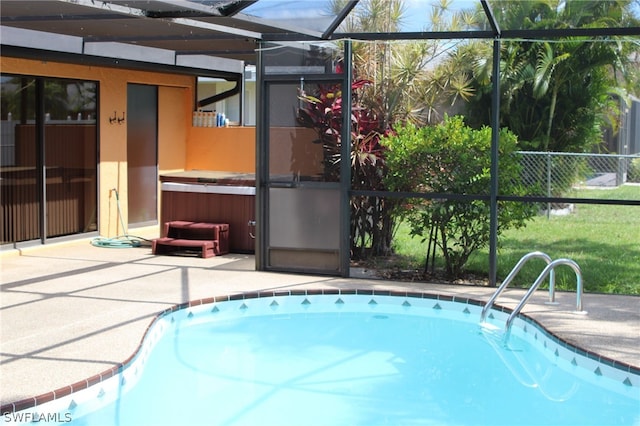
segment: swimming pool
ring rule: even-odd
[[[501,331],[508,314],[493,309],[486,327],[477,325],[482,305],[478,301],[427,294],[329,290],[316,292],[249,294],[199,301],[164,312],[155,320],[136,355],[114,374],[84,389],[18,413],[31,413],[34,419],[49,416],[50,420],[74,425],[219,424],[281,425],[476,424],[598,424],[640,424],[640,376],[638,372],[617,368],[567,344],[544,331],[527,318],[515,320],[506,347]]]

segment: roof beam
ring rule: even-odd
[[[259,39],[263,36],[261,33],[215,24],[195,20],[191,19],[181,18],[173,18],[167,20],[167,21],[186,26],[202,29],[237,35],[255,39]]]
[[[180,54],[175,56],[175,64],[178,66],[182,66],[194,68],[208,69],[227,72],[235,74],[244,74],[244,61],[219,57],[214,57],[206,55],[186,55]]]
[[[201,54],[193,54],[185,55],[172,50],[162,49],[115,42],[86,42],[80,37],[55,34],[38,31],[15,28],[2,25],[0,29],[0,37],[2,41],[3,55],[8,51],[18,51],[22,57],[25,51],[38,52],[50,51],[53,58],[60,54],[69,54],[94,58],[104,58],[117,64],[121,61],[129,61],[133,63],[147,63],[153,66],[163,65],[182,68],[206,70],[208,72],[235,74],[244,73],[244,62],[240,60],[209,56]],[[39,59],[46,58],[46,54],[38,53]]]
[[[126,5],[122,5],[115,3],[105,1],[83,0],[57,0],[59,1],[73,4],[100,10],[107,10],[131,17],[151,19],[147,15],[148,11]],[[228,33],[257,39],[261,38],[261,34],[253,31],[244,30],[227,26],[214,24],[187,18],[159,18],[162,20],[182,25],[224,33]]]
[[[43,61],[54,61],[74,63],[85,65],[111,67],[121,69],[133,69],[147,71],[169,73],[174,74],[177,72],[190,75],[231,79],[235,73],[218,70],[205,69],[186,66],[181,68],[180,66],[146,62],[135,60],[113,58],[104,56],[94,56],[86,54],[80,54],[42,49],[28,48],[17,46],[8,46],[3,45],[3,56],[14,57]]]
[[[213,56],[223,58],[226,56],[230,56],[243,55],[241,56],[253,55],[256,53],[254,48],[252,49],[240,49],[212,50],[214,49],[206,50],[191,51],[187,50],[175,50],[176,55],[180,56],[197,56],[201,55],[208,56]]]
[[[174,41],[216,41],[227,40],[231,41],[246,40],[247,37],[232,35],[234,34],[212,34],[189,34],[188,36],[184,35],[175,35],[127,36],[85,36],[84,39],[87,42],[151,42]]]
[[[133,60],[147,62],[169,65],[176,65],[175,54],[173,50],[162,49],[115,42],[89,42],[84,44],[84,49],[83,53],[93,56],[103,56],[112,58]]]
[[[101,13],[103,14],[70,14],[64,15],[60,14],[52,15],[41,15],[33,16],[35,15],[21,16],[12,16],[5,21],[8,22],[13,23],[32,22],[41,22],[72,21],[76,22],[81,21],[90,21],[113,20],[131,19],[131,17],[116,13],[111,13],[107,14]]]
[[[334,32],[344,20],[347,16],[353,9],[358,4],[359,0],[350,0],[347,4],[337,16],[331,24],[325,31],[322,35],[322,39],[328,39]]]
[[[394,33],[335,33],[327,40],[336,40],[345,39],[369,41],[404,40],[420,40],[443,39],[490,39],[494,37],[493,31],[450,31],[448,32],[416,32]],[[263,40],[276,42],[283,41],[287,41],[291,42],[298,41],[321,41],[321,38],[306,36],[296,33],[277,33],[275,34],[263,34]]]
[[[640,36],[640,27],[616,27],[614,28],[580,28],[513,30],[501,30],[499,34],[502,39],[547,39],[577,37],[601,37],[626,36],[633,37]],[[369,41],[404,40],[413,40],[480,39],[490,39],[495,38],[497,34],[492,30],[490,31],[463,31],[429,32],[381,33],[335,33],[327,40],[336,40],[345,39]],[[273,34],[263,34],[262,40],[267,41],[279,42],[286,41],[290,42],[299,41],[319,41],[319,38],[297,33],[275,33]]]
[[[493,31],[496,37],[500,37],[501,31],[498,24],[494,14],[487,0],[481,0],[481,4],[486,16]]]
[[[208,5],[192,2],[178,1],[170,1],[156,0],[155,3],[166,4],[176,8],[175,10],[157,11],[147,10],[147,17],[154,18],[185,18],[208,17],[227,17],[232,16],[259,0],[220,0],[215,4]]]
[[[74,36],[56,34],[45,32],[18,28],[2,25],[0,25],[0,39],[2,43],[3,52],[6,46],[15,46],[33,49],[39,49],[78,54],[83,54],[84,42],[82,38]]]
[[[64,3],[69,3],[74,5],[78,5],[86,7],[103,11],[106,10],[124,15],[128,15],[136,17],[144,17],[145,15],[144,11],[140,9],[126,5],[122,6],[118,4],[110,2],[104,1],[95,2],[94,0],[57,0]]]
[[[617,27],[613,28],[573,28],[529,30],[502,30],[502,38],[509,39],[516,39],[520,38],[527,39],[548,39],[570,37],[598,37],[621,36],[636,36],[640,35],[640,27]]]

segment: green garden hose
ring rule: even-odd
[[[145,245],[150,245],[150,240],[139,237],[129,235],[125,227],[120,207],[119,196],[117,189],[115,187],[111,190],[115,192],[118,216],[123,230],[125,230],[125,234],[111,238],[105,237],[97,237],[91,240],[91,244],[96,247],[115,248],[124,248],[139,247]]]
[[[92,245],[97,247],[116,248],[125,248],[138,247],[149,244],[149,240],[139,237],[127,235],[115,237],[112,238],[98,237],[94,238],[91,242]]]

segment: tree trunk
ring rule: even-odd
[[[546,153],[549,149],[549,147],[553,122],[557,100],[558,90],[558,83],[555,83],[553,87],[552,95],[546,132],[544,144],[544,150]]]

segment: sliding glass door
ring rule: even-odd
[[[45,243],[45,239],[89,232],[97,230],[97,133],[96,124],[97,86],[96,82],[14,75],[1,75],[1,159],[0,180],[2,205],[0,211],[3,226],[0,230],[0,243],[6,244],[37,240]]]

